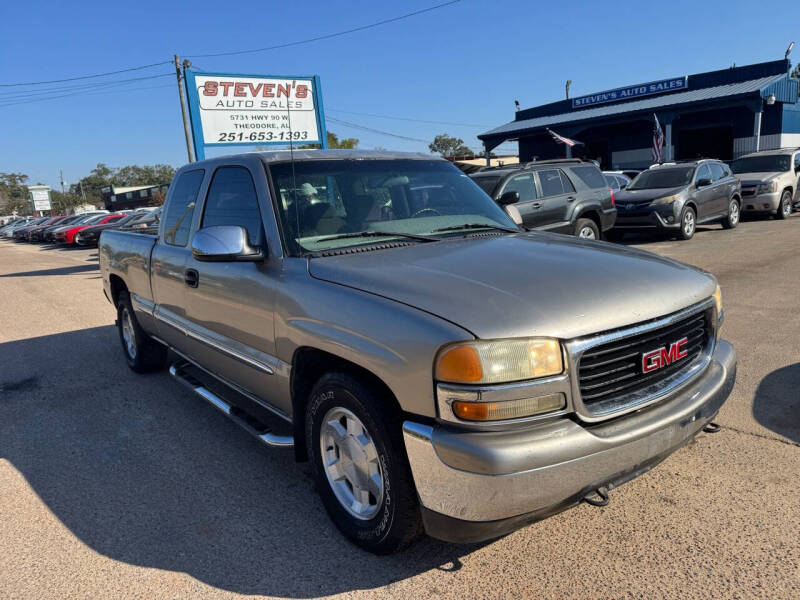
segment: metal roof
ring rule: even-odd
[[[758,92],[782,79],[788,78],[786,74],[781,74],[740,82],[652,97],[645,99],[575,111],[559,114],[511,122],[477,136],[481,138],[505,134],[519,133],[535,128],[627,113],[646,110],[651,110],[679,104],[704,101]]]

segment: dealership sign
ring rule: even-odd
[[[29,186],[29,190],[35,211],[47,211],[51,210],[50,192],[50,188],[46,186]]]
[[[615,89],[572,99],[572,108],[581,108],[604,103],[630,99],[645,96],[688,89],[688,78],[685,76]]]
[[[292,77],[211,73],[187,70],[185,78],[196,158],[201,161],[205,155],[204,148],[218,146],[311,144],[316,143],[327,147],[319,77]]]

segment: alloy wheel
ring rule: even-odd
[[[365,426],[355,414],[342,407],[334,407],[327,412],[322,423],[320,433],[320,443],[323,465],[328,481],[335,496],[343,508],[354,517],[367,521],[378,513],[382,505],[384,493],[384,476],[377,448]]]
[[[580,231],[578,237],[586,239],[596,239],[594,231],[591,227],[583,227]]]
[[[121,319],[122,333],[127,353],[131,359],[136,359],[136,347],[135,332],[131,315],[127,308],[123,308]]]
[[[695,222],[694,213],[690,211],[687,211],[684,217],[683,230],[686,236],[691,236],[694,230],[695,226]]]
[[[733,225],[738,224],[740,213],[738,204],[736,201],[732,201],[729,208],[729,222]]]

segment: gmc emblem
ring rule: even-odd
[[[658,370],[688,356],[688,352],[685,348],[689,338],[685,337],[673,343],[667,348],[666,346],[658,349],[647,352],[642,355],[642,373],[648,373]]]

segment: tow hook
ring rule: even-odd
[[[708,423],[703,427],[702,431],[706,433],[716,433],[721,430],[721,426],[717,423],[712,421]]]
[[[604,485],[587,494],[583,499],[587,503],[593,506],[600,507],[606,506],[609,502],[609,490]]]

